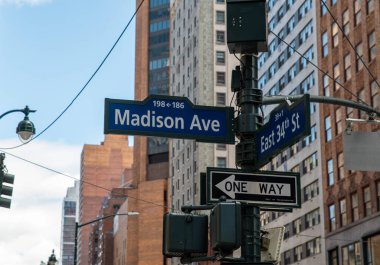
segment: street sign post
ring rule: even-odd
[[[264,126],[255,133],[255,139],[256,153],[258,168],[262,166],[268,162],[270,158],[278,154],[284,149],[300,140],[301,138],[310,134],[310,118],[309,95],[305,94],[303,98],[289,106],[287,103],[283,103],[271,112],[269,120]]]
[[[225,196],[227,200],[245,202],[250,204],[254,204],[268,208],[279,208],[283,207],[287,209],[292,208],[300,208],[301,204],[300,195],[301,191],[300,186],[300,174],[292,172],[282,172],[262,171],[255,173],[250,173],[243,170],[220,168],[207,168],[207,201],[210,203],[214,203],[218,202],[221,196]]]
[[[117,134],[140,135],[168,137],[173,138],[194,139],[201,142],[220,143],[234,144],[233,121],[233,107],[217,107],[193,105],[186,97],[162,96],[150,96],[142,101],[138,101],[111,99],[105,98],[104,134]]]

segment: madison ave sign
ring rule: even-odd
[[[168,137],[173,138],[194,139],[202,142],[234,144],[233,121],[233,107],[217,107],[193,105],[186,97],[162,96],[150,96],[142,101],[137,101],[113,99],[105,98],[104,134],[117,134],[140,135]]]

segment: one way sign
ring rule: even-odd
[[[232,200],[270,207],[281,208],[279,207],[292,208],[301,208],[300,193],[300,177],[299,173],[287,172],[282,172],[262,171],[255,173],[250,173],[242,170],[218,168],[207,168],[207,199],[209,203],[218,202],[221,196],[225,196],[228,200]]]

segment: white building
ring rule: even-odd
[[[302,205],[300,209],[294,209],[292,213],[262,212],[261,221],[263,227],[272,227],[285,226],[285,234],[281,252],[281,264],[325,264],[324,241],[323,206],[321,168],[319,164],[321,160],[320,148],[319,105],[312,102],[310,107],[311,119],[311,134],[278,155],[264,168],[268,170],[301,172],[301,199]],[[316,13],[315,9],[320,6],[311,0],[289,0],[283,1],[267,0],[269,33],[268,38],[268,52],[261,54],[258,60],[259,68],[259,85],[265,96],[278,95],[298,95],[307,93],[314,95],[318,95],[318,70],[287,45],[288,44],[311,61],[317,65]],[[268,114],[276,106],[267,106],[264,113]]]
[[[74,187],[68,187],[66,195],[63,200],[62,209],[61,232],[61,243],[60,250],[61,256],[60,261],[62,265],[74,265],[74,251],[75,229],[75,223],[77,219],[78,214],[79,196],[79,181],[75,181]]]
[[[224,0],[205,1],[193,0],[171,0],[171,57],[170,64],[171,74],[170,95],[188,97],[192,104],[212,106],[229,106],[232,95],[230,91],[230,73],[233,66],[239,63],[229,55],[226,43],[226,5]],[[170,158],[171,196],[172,210],[179,211],[182,205],[200,205],[200,187],[199,176],[201,172],[206,172],[206,167],[235,167],[234,145],[199,143],[192,140],[181,140],[173,139],[170,145]]]

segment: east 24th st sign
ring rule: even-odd
[[[105,99],[105,120],[104,133],[158,136],[175,138],[194,139],[198,141],[216,143],[234,143],[233,124],[233,108],[229,107],[216,107],[193,105],[186,97],[160,96],[150,96],[143,101],[135,101],[111,99]]]

